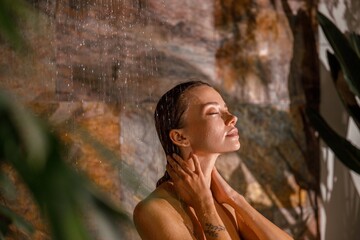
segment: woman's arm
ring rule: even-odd
[[[225,203],[231,206],[235,211],[239,226],[242,235],[246,239],[273,240],[287,240],[293,239],[287,233],[278,227],[266,218],[255,209],[246,201],[244,197],[231,188],[231,187],[221,176],[214,167],[212,174],[212,184],[211,188],[215,199],[221,203]]]
[[[226,240],[230,240],[231,238],[216,210],[213,197],[210,189],[207,185],[197,157],[193,154],[190,155],[195,167],[195,171],[190,170],[188,163],[178,156],[168,157],[168,161],[167,170],[174,184],[175,189],[180,199],[193,208],[207,240],[213,240],[217,239]]]

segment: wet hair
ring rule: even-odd
[[[189,91],[189,90],[198,86],[210,86],[209,84],[201,81],[188,81],[177,85],[164,94],[160,99],[156,107],[154,115],[155,125],[158,136],[166,155],[170,155],[175,153],[180,155],[180,150],[178,146],[173,143],[169,135],[170,131],[173,129],[179,129],[183,127],[183,113],[187,110],[188,106],[187,98],[185,93]],[[157,187],[162,183],[171,179],[169,175],[165,170],[164,176],[159,179],[156,185]]]

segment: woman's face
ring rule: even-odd
[[[225,102],[217,91],[211,87],[205,85],[196,87],[188,91],[185,96],[188,102],[188,110],[184,113],[183,118],[184,127],[182,129],[184,135],[188,140],[193,152],[198,153],[224,153],[238,150],[240,146],[238,131],[235,125],[237,121],[237,118],[229,112]]]

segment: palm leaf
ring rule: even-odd
[[[340,64],[344,74],[346,80],[349,85],[350,89],[360,98],[360,60],[356,53],[353,49],[343,33],[338,29],[334,23],[329,20],[326,16],[319,12],[318,12],[317,16],[320,25],[336,56]]]
[[[357,53],[358,57],[360,57],[360,35],[359,35],[355,33],[350,33],[349,38],[351,44],[356,53]]]
[[[327,56],[330,67],[332,78],[337,91],[340,98],[344,106],[360,130],[360,107],[359,107],[354,94],[350,90],[344,78],[340,68],[340,65],[335,55],[327,51]]]
[[[360,174],[360,150],[358,149],[352,144],[344,138],[337,134],[326,122],[319,113],[311,109],[307,109],[306,112],[309,119],[311,123],[318,132],[320,136],[325,142],[333,151],[336,156],[343,164],[357,173]]]

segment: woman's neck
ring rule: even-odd
[[[200,164],[201,169],[205,178],[207,184],[210,188],[211,182],[211,173],[214,167],[215,163],[217,159],[220,154],[219,154],[200,153],[195,151],[194,152],[190,149],[182,149],[182,155],[184,159],[188,159],[192,151],[196,156],[197,156]],[[191,166],[192,170],[193,170],[196,168],[193,166]]]
[[[196,154],[199,160],[201,169],[203,173],[205,180],[208,185],[209,189],[210,188],[211,182],[211,174],[214,167],[216,161],[219,155],[220,154]]]

